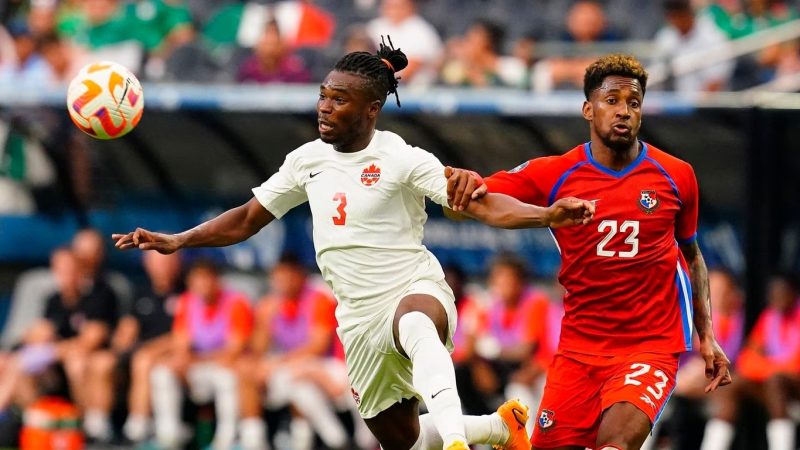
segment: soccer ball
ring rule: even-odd
[[[116,139],[128,133],[139,123],[143,112],[144,104],[143,90],[140,83],[133,73],[120,64],[104,61],[90,64],[82,68],[77,76],[70,83],[67,94],[67,109],[72,120],[79,129],[93,137],[100,139]]]

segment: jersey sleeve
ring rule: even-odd
[[[315,297],[311,320],[314,327],[316,327],[334,332],[337,325],[335,314],[336,302],[324,293],[320,292]]]
[[[189,296],[184,294],[180,296],[176,309],[173,321],[172,332],[178,335],[189,336],[188,311]]]
[[[307,195],[304,188],[298,182],[298,173],[295,167],[296,160],[289,154],[282,165],[277,172],[261,185],[252,189],[253,193],[256,198],[276,219],[280,219],[284,215],[293,208],[307,201]]]
[[[537,185],[534,173],[538,164],[536,160],[525,162],[514,168],[508,171],[500,171],[484,179],[489,192],[508,195],[515,198],[521,202],[543,206],[547,206],[548,201],[547,196],[543,191],[541,187]]]
[[[689,165],[686,172],[681,181],[681,186],[678,187],[681,200],[681,207],[676,218],[676,224],[675,228],[676,238],[679,244],[685,244],[693,242],[696,238],[697,234],[698,208],[699,198],[698,186],[695,173]]]
[[[428,197],[437,204],[446,207],[448,206],[447,195],[447,180],[444,175],[444,166],[432,153],[416,147],[411,147],[407,157],[410,164],[410,169],[408,175],[407,182],[410,188],[419,194]]]
[[[238,341],[242,342],[247,340],[252,332],[253,328],[253,319],[251,310],[247,301],[245,298],[237,298],[231,308],[230,313],[230,337]]]

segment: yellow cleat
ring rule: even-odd
[[[504,445],[497,445],[493,447],[497,450],[531,450],[531,442],[526,430],[526,424],[529,419],[529,408],[517,399],[512,399],[507,401],[497,409],[497,413],[502,419],[509,431],[510,437]]]
[[[454,441],[444,450],[470,450],[470,448],[465,442],[461,441]]]

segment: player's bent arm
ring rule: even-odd
[[[547,208],[523,203],[507,195],[494,193],[490,193],[480,199],[471,201],[462,213],[468,217],[478,220],[490,226],[513,229],[543,227],[549,226],[549,212]]]
[[[693,297],[694,323],[699,337],[701,341],[708,337],[713,337],[709,288],[708,279],[708,270],[697,241],[695,241],[679,246],[688,265]]]
[[[180,248],[195,247],[218,247],[231,245],[244,241],[256,233],[273,220],[274,216],[254,197],[244,204],[238,207],[229,210],[216,217],[178,235]]]

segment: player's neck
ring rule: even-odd
[[[616,171],[620,171],[624,169],[634,161],[639,156],[641,149],[640,142],[637,140],[628,148],[624,150],[616,150],[607,146],[600,141],[593,140],[591,144],[591,155],[595,162],[609,169]]]
[[[368,132],[361,135],[357,136],[351,141],[346,143],[338,144],[334,144],[334,148],[337,152],[346,153],[353,153],[358,152],[365,149],[369,145],[372,140],[375,130],[373,126]]]

